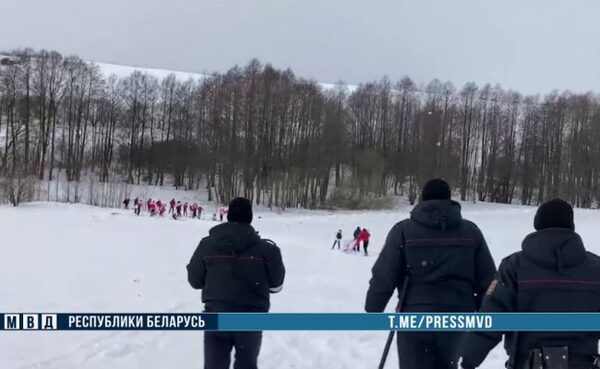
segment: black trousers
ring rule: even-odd
[[[257,360],[260,350],[262,338],[262,331],[242,332],[218,332],[206,331],[204,334],[204,353],[205,369],[230,369],[231,353],[232,349],[235,348],[234,369],[257,369]]]
[[[367,249],[369,244],[369,241],[363,241],[363,247],[365,256],[366,255],[368,255]]]
[[[405,369],[454,369],[458,368],[458,347],[461,340],[462,332],[397,332],[397,343],[400,368]]]

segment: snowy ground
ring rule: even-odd
[[[107,63],[94,62],[100,69],[103,74],[107,77],[111,75],[115,75],[120,78],[124,78],[130,76],[134,71],[139,71],[150,74],[160,80],[162,80],[171,74],[175,75],[175,78],[183,82],[189,79],[194,80],[201,80],[207,77],[207,74],[194,73],[188,72],[167,70],[163,69],[143,67],[138,67]]]
[[[111,75],[115,75],[120,78],[125,78],[129,76],[135,71],[139,71],[153,76],[160,80],[162,80],[171,74],[174,74],[177,80],[184,82],[188,80],[200,81],[210,76],[209,72],[205,74],[180,71],[176,71],[154,68],[129,66],[109,63],[94,62],[100,69],[100,70],[105,77],[109,77]],[[336,88],[336,83],[317,83],[325,90],[330,90]],[[353,92],[359,87],[356,85],[346,85],[349,94]]]
[[[16,208],[0,207],[0,232],[2,236],[0,266],[0,307],[4,312],[145,312],[197,312],[202,310],[199,293],[187,285],[185,266],[198,242],[215,223],[208,220],[189,220],[181,221],[133,216],[131,212],[78,205],[35,203]],[[275,240],[282,249],[288,272],[284,290],[272,298],[272,312],[361,312],[372,265],[389,228],[408,214],[409,207],[391,212],[291,212],[282,216],[267,212],[256,214],[255,226],[263,236]],[[0,334],[0,367],[4,369],[125,369],[202,368],[202,333],[196,332],[7,332]],[[386,336],[386,332],[265,332],[260,362],[261,369],[302,368],[376,368]],[[496,261],[519,248],[520,240],[530,231],[535,208],[486,204],[465,204],[464,216],[477,222],[484,232]],[[370,248],[372,257],[363,257],[330,250],[335,231],[341,227],[348,236],[357,225],[368,228],[373,236]],[[591,251],[600,252],[595,231],[600,220],[600,211],[576,211],[577,228]],[[504,353],[496,348],[482,368],[503,368]],[[393,349],[387,368],[397,367],[397,357]]]

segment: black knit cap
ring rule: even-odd
[[[449,186],[447,182],[441,179],[432,179],[427,182],[422,188],[421,199],[422,201],[433,200],[449,200],[451,197],[451,191]]]
[[[227,220],[231,222],[250,224],[253,218],[252,206],[251,201],[245,198],[239,197],[231,201],[228,207]]]
[[[553,199],[541,205],[537,211],[534,220],[534,227],[537,231],[548,228],[565,228],[575,230],[573,209],[569,203],[561,199]]]

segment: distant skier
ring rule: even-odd
[[[183,215],[186,217],[188,217],[188,211],[189,203],[186,201],[183,205]]]
[[[358,225],[357,228],[354,230],[353,235],[354,240],[356,240],[358,237],[361,231],[361,229]]]
[[[159,208],[159,214],[162,218],[163,217],[165,212],[166,212],[166,208],[165,204],[161,203],[161,206]]]
[[[129,208],[130,200],[129,198],[125,198],[123,202],[124,206],[124,207],[127,211]]]
[[[194,202],[191,206],[193,209],[193,218],[200,218],[200,214],[201,208],[197,202]]]
[[[140,215],[143,203],[141,199],[137,199],[137,197],[134,204],[134,213],[138,216]]]
[[[227,214],[228,213],[228,209],[225,207],[223,207],[219,209],[219,217],[220,221],[223,221],[224,218]]]
[[[336,234],[334,242],[331,249],[333,250],[337,244],[338,250],[339,250],[341,246],[342,232],[342,230],[338,230]]]
[[[175,212],[176,202],[174,198],[170,201],[169,206],[170,204],[169,213],[170,214],[174,214]]]
[[[157,206],[155,202],[154,201],[150,201],[147,206],[148,206],[148,211],[150,214],[150,216],[155,216],[157,212]]]
[[[182,215],[182,205],[181,201],[178,201],[176,206],[176,210],[177,218],[180,218]]]
[[[359,241],[358,239],[361,232],[361,229],[358,225],[357,227],[353,233],[354,244],[353,249],[355,251],[359,251]]]
[[[156,203],[156,210],[159,211],[161,211],[159,210],[163,207],[164,203],[160,200],[159,199]]]
[[[370,236],[370,234],[365,227],[360,233],[358,237],[360,242],[361,241],[362,241],[364,253],[365,256],[368,256],[368,252],[367,250],[369,243],[371,234]]]
[[[213,213],[212,218],[213,221],[218,221],[217,214],[215,213]]]
[[[203,206],[197,205],[198,218],[200,219],[202,215],[202,213],[204,209],[201,207]]]
[[[153,199],[149,198],[146,204],[146,210],[149,211],[150,211],[150,203],[153,201],[151,200]]]

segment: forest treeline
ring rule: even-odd
[[[161,80],[137,70],[125,78],[103,75],[98,66],[74,56],[65,57],[54,51],[17,50],[0,59],[0,175],[4,197],[12,202],[33,199],[35,183],[119,183],[173,186],[190,190],[208,189],[209,200],[225,203],[237,195],[246,196],[258,204],[281,207],[368,207],[375,201],[389,202],[392,195],[406,196],[414,203],[420,185],[432,176],[450,180],[459,199],[508,203],[535,204],[560,195],[578,207],[596,207],[600,196],[600,97],[591,93],[553,92],[544,96],[528,96],[496,86],[468,83],[459,88],[436,80],[419,86],[407,76],[396,82],[385,78],[348,89],[343,83],[327,89],[316,82],[297,77],[291,70],[279,70],[256,61],[196,80],[177,80],[173,74]]]

